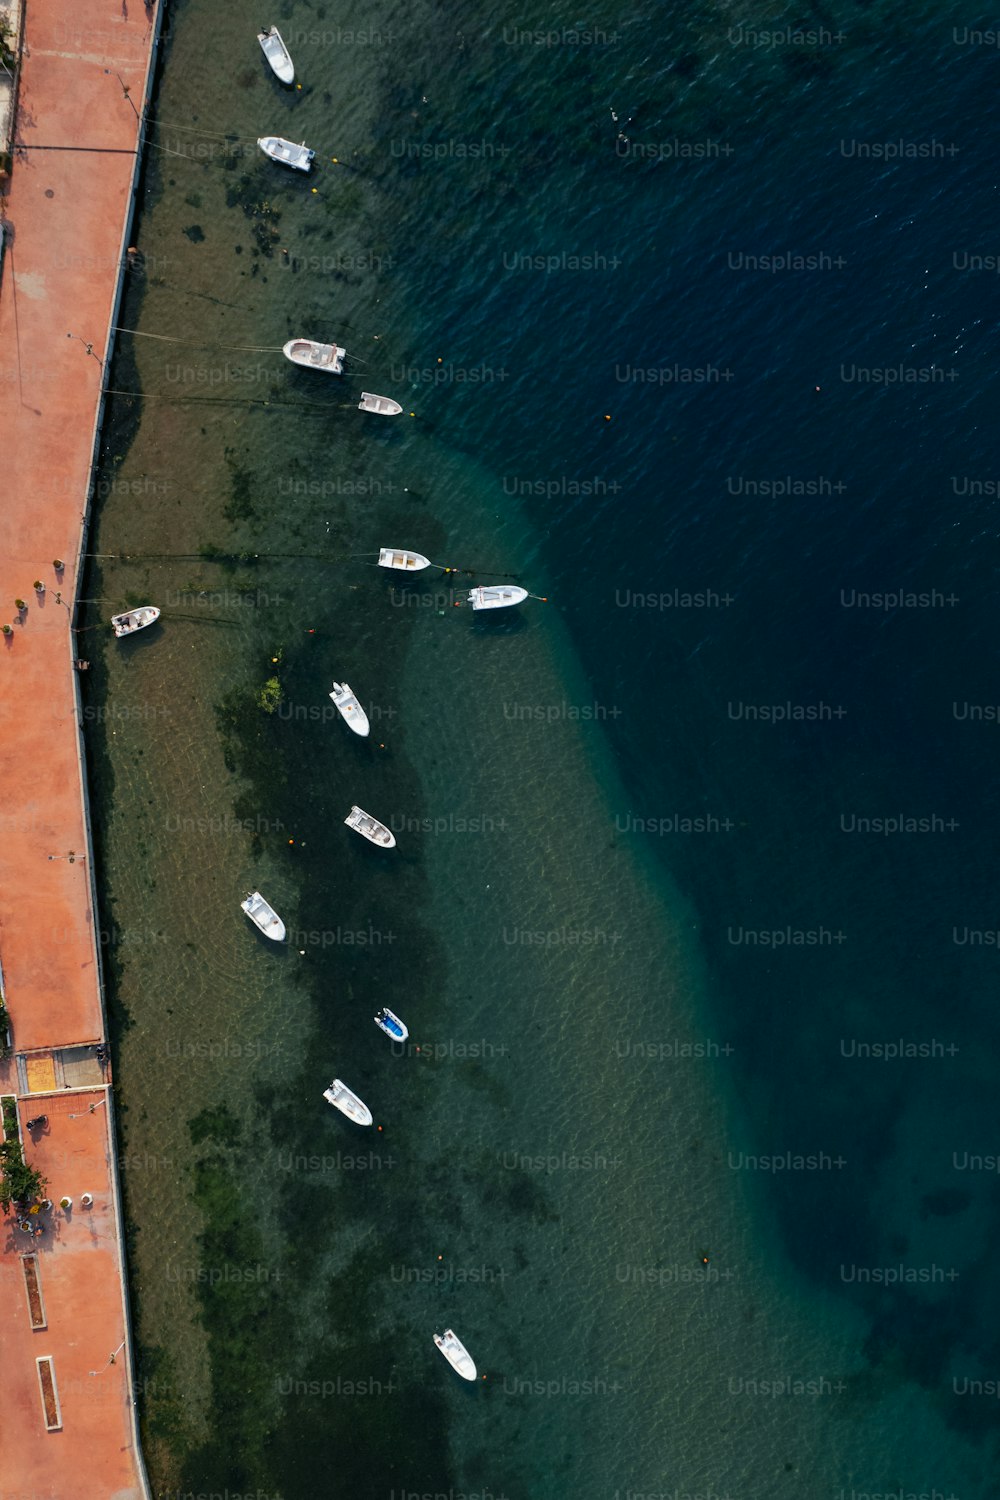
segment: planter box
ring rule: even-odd
[[[23,1141],[20,1118],[17,1108],[17,1096],[13,1094],[0,1095],[0,1131],[4,1140],[9,1139],[4,1117],[4,1107],[8,1101],[13,1104],[17,1121],[16,1135],[23,1152]]]
[[[62,1428],[61,1414],[55,1378],[53,1357],[49,1356],[41,1356],[36,1359],[45,1423],[47,1431],[56,1431]]]
[[[28,1255],[22,1258],[22,1266],[32,1330],[41,1330],[48,1326],[41,1291],[38,1260],[37,1255]]]

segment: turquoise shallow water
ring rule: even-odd
[[[960,709],[989,703],[991,283],[957,271],[954,254],[978,251],[993,179],[979,120],[990,81],[988,52],[954,41],[951,17],[845,10],[841,41],[745,46],[716,13],[587,17],[605,40],[524,40],[522,14],[392,9],[359,41],[356,18],[295,5],[279,18],[305,87],[287,96],[267,79],[245,20],[203,0],[173,8],[132,291],[115,387],[145,394],[115,407],[95,549],[107,555],[87,594],[163,603],[161,630],[105,657],[92,691],[109,710],[93,740],[107,906],[117,932],[118,1066],[147,1447],[158,1484],[307,1495],[325,1474],[333,1494],[675,1495],[986,1494],[996,1419],[974,1381],[990,1379],[992,1188],[983,1161],[991,1154],[992,944],[953,935],[989,931],[989,719]],[[412,546],[480,581],[513,574],[547,601],[486,621],[454,609],[447,575],[399,588],[370,564],[385,542]],[[331,383],[283,364],[283,339],[312,330],[348,346],[348,375]],[[318,147],[314,182],[283,176],[252,145],[269,128]],[[372,710],[373,740],[353,741],[329,715],[329,679],[346,676]],[[277,950],[245,929],[237,902],[251,884],[268,893],[293,935]],[[373,1105],[378,1129],[362,1139],[319,1098],[335,1071]],[[391,860],[348,836],[340,821],[355,800],[393,824],[400,846]],[[447,1322],[468,1342],[487,1380],[460,1388],[429,1341]],[[350,409],[362,386],[396,396],[414,416],[379,425]],[[410,1023],[412,1050],[396,1057],[370,1019],[387,1000]],[[940,154],[858,159],[858,142],[939,142]],[[863,818],[929,818],[928,833],[852,833]],[[941,370],[910,387],[856,378],[856,368]],[[813,254],[814,270],[750,270],[747,256]],[[844,604],[892,588],[930,603]],[[272,675],[284,696],[272,717],[255,700]],[[863,1055],[888,1041],[929,1055]]]

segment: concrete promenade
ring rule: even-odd
[[[13,169],[2,204],[7,247],[0,286],[0,430],[3,446],[0,512],[0,627],[0,718],[6,751],[0,814],[0,962],[15,1054],[0,1066],[0,1093],[15,1094],[25,1159],[46,1174],[51,1205],[33,1219],[41,1236],[19,1229],[12,1215],[0,1223],[0,1368],[4,1373],[2,1491],[50,1500],[138,1500],[149,1492],[137,1440],[110,1080],[96,1049],[105,1031],[75,659],[86,654],[71,631],[102,387],[136,173],[139,120],[148,92],[157,16],[137,0],[31,0],[26,10]],[[26,1119],[43,1114],[48,1124],[28,1131]]]

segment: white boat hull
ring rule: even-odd
[[[469,590],[468,602],[474,610],[481,610],[503,608],[519,604],[528,597],[528,591],[522,587],[504,585],[480,586]]]
[[[257,39],[272,70],[281,82],[290,86],[294,81],[294,66],[289,53],[277,28],[273,26],[268,30],[257,34]]]
[[[324,1091],[323,1097],[355,1123],[362,1126],[371,1126],[373,1122],[372,1113],[362,1100],[339,1079],[334,1079],[329,1088]]]
[[[302,367],[339,375],[343,374],[343,363],[346,356],[346,349],[335,344],[324,344],[318,341],[303,339],[288,340],[283,347],[283,355],[293,363]]]
[[[284,138],[267,136],[257,139],[258,147],[271,159],[295,169],[306,172],[310,171],[315,152],[303,143],[297,144]]]
[[[358,806],[353,805],[349,814],[344,820],[345,824],[353,829],[378,847],[385,848],[395,847],[397,841],[389,829]]]
[[[367,737],[370,732],[370,725],[367,715],[347,683],[334,683],[329,696],[348,725],[357,735]]]
[[[111,617],[111,621],[116,637],[120,638],[134,634],[138,631],[147,628],[159,619],[161,612],[159,608],[154,606],[141,606]]]
[[[389,398],[363,391],[358,409],[388,416],[402,414],[402,406],[397,402]]]
[[[408,1029],[398,1016],[385,1006],[374,1018],[375,1024],[394,1042],[405,1042],[409,1035]]]
[[[286,934],[285,925],[274,910],[258,892],[251,892],[241,904],[241,908],[265,936],[275,941],[284,941]]]
[[[378,565],[382,567],[413,573],[421,571],[431,565],[429,560],[421,554],[404,549],[387,548],[382,547],[379,554]]]
[[[444,1335],[434,1334],[433,1339],[436,1346],[460,1376],[470,1382],[477,1379],[477,1370],[474,1362],[465,1347],[451,1329],[446,1329]]]

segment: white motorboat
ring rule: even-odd
[[[363,392],[359,404],[359,410],[367,411],[388,416],[401,414],[403,408],[399,403],[389,398],[368,392]]]
[[[116,637],[120,638],[132,634],[149,626],[159,619],[161,612],[158,607],[148,605],[138,607],[134,609],[111,617],[111,621]]]
[[[475,1364],[467,1350],[451,1329],[446,1329],[443,1336],[436,1333],[432,1337],[436,1346],[460,1376],[469,1381],[473,1381],[478,1377]]]
[[[316,369],[339,375],[343,373],[343,363],[347,350],[334,344],[327,344],[302,338],[289,340],[283,347],[283,352],[286,358],[296,364],[307,368]]]
[[[364,1126],[371,1126],[373,1122],[372,1113],[362,1100],[339,1079],[334,1079],[329,1088],[324,1091],[323,1097],[332,1105],[337,1108],[355,1123]]]
[[[294,82],[294,66],[287,48],[276,26],[271,26],[268,30],[258,33],[257,38],[271,69],[281,82],[290,85]]]
[[[357,831],[370,841],[380,847],[389,848],[394,847],[396,843],[395,837],[387,827],[355,805],[344,821],[346,825]]]
[[[383,547],[379,551],[378,566],[410,572],[418,572],[432,565],[430,561],[421,554],[408,550]]]
[[[408,1029],[398,1016],[385,1006],[374,1017],[375,1022],[393,1041],[404,1042],[409,1036]]]
[[[265,136],[256,140],[260,149],[273,160],[305,172],[309,171],[316,152],[303,143],[297,144],[281,137]]]
[[[370,724],[366,714],[347,682],[341,683],[333,682],[333,689],[329,695],[340,713],[353,731],[360,736],[368,736],[370,732]]]
[[[507,585],[497,585],[493,586],[478,586],[469,591],[468,602],[474,610],[481,610],[503,608],[518,604],[528,597],[528,591],[522,587]]]
[[[276,941],[284,941],[286,934],[285,924],[259,892],[250,892],[241,904],[242,909],[264,935]]]

